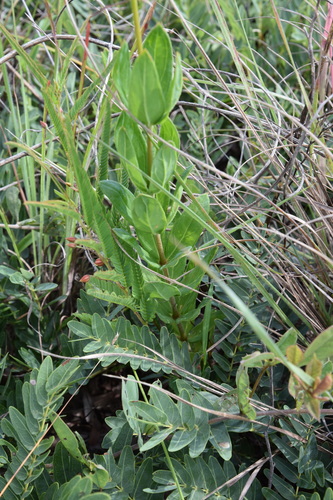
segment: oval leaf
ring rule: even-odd
[[[166,229],[167,222],[165,214],[159,202],[154,198],[148,195],[140,194],[134,200],[132,208],[132,219],[135,226],[140,230],[151,233],[156,234],[162,233]]]

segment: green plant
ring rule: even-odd
[[[52,67],[40,54],[38,44],[30,51],[2,24],[3,46],[9,43],[19,56],[23,108],[12,99],[7,64],[11,54],[0,54],[4,71],[4,86],[12,118],[9,156],[2,165],[19,160],[19,173],[9,169],[1,173],[3,204],[0,214],[4,231],[0,272],[3,315],[2,347],[12,346],[2,362],[1,408],[8,413],[1,421],[1,465],[5,476],[0,481],[3,498],[201,498],[324,498],[332,498],[329,449],[319,419],[332,412],[322,404],[331,401],[332,363],[329,198],[330,187],[329,114],[325,93],[325,48],[319,57],[319,74],[303,67],[307,43],[302,27],[319,26],[320,10],[309,4],[285,8],[281,2],[197,2],[171,2],[172,14],[153,4],[141,28],[137,3],[130,2],[135,26],[127,31],[126,23],[115,26],[107,9],[90,16],[88,5],[68,4],[65,9],[47,3],[47,19],[33,12],[41,28],[50,27],[55,46],[49,48],[54,59]],[[70,428],[64,400],[101,373],[122,383],[121,410],[105,420],[111,429],[102,441],[107,453],[91,456],[82,437]],[[99,39],[104,14],[121,48]],[[39,132],[21,142],[23,120],[27,129],[30,108]],[[111,13],[125,19],[130,13],[128,5],[117,5]],[[76,271],[84,284],[76,305],[75,266],[79,262]],[[29,39],[32,26],[19,23],[19,33]],[[148,24],[153,15],[174,31]],[[55,432],[59,441],[54,449],[46,432]],[[6,7],[6,15],[16,24],[15,8]],[[52,277],[46,270],[49,265],[60,269]],[[124,38],[136,34],[131,49]],[[13,149],[23,149],[23,157],[16,158]],[[51,292],[53,302],[46,304],[46,293]],[[319,173],[314,155],[321,155]],[[317,337],[308,346],[308,332]],[[316,174],[324,186],[319,188],[314,181]],[[63,27],[70,35],[56,35]],[[306,79],[312,78],[312,93]],[[15,327],[15,342],[9,344]]]

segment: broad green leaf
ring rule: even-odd
[[[72,488],[68,497],[68,500],[77,500],[78,498],[82,499],[86,498],[87,495],[91,493],[92,489],[92,481],[90,477],[84,477],[79,479],[81,480]]]
[[[46,383],[45,388],[49,395],[51,395],[60,391],[66,386],[74,374],[77,370],[79,366],[79,359],[72,359],[70,360],[64,361],[61,365],[56,368],[50,375]]]
[[[181,417],[182,425],[186,427],[188,429],[192,429],[195,425],[197,423],[195,417],[195,411],[193,407],[189,404],[186,403],[182,401],[179,401],[177,406]],[[185,400],[190,402],[191,400],[191,396],[189,391],[185,389],[182,389],[179,394],[181,398]]]
[[[82,466],[79,461],[73,458],[71,454],[66,449],[61,441],[59,441],[56,446],[53,455],[53,469],[54,481],[58,482],[59,484],[63,484],[71,480],[76,474],[80,474],[82,471]]]
[[[146,458],[141,464],[135,476],[135,485],[133,493],[133,497],[136,500],[147,500],[147,494],[143,491],[147,486],[151,486],[153,482],[152,480],[153,470],[153,462],[152,458]]]
[[[122,403],[124,412],[128,422],[133,431],[140,436],[141,434],[141,429],[140,424],[138,421],[136,413],[133,406],[132,406],[131,402],[139,400],[139,394],[138,385],[136,381],[133,376],[128,376],[128,379],[123,381],[122,386]]]
[[[122,112],[117,121],[115,132],[115,140],[116,148],[120,156],[121,163],[125,166],[132,182],[138,189],[145,191],[147,190],[147,183],[141,171],[147,173],[147,158],[146,145],[141,132],[135,121],[129,117],[126,113]]]
[[[53,413],[52,417],[52,424],[54,429],[63,445],[71,456],[80,462],[86,465],[88,464],[87,460],[84,457],[80,451],[78,441],[75,435],[64,421],[55,413]]]
[[[144,293],[151,298],[155,298],[164,300],[168,300],[173,297],[180,295],[180,291],[177,287],[161,281],[154,281],[156,282],[150,281],[152,282],[145,282],[143,289]]]
[[[115,56],[115,61],[112,75],[115,86],[120,96],[123,103],[127,108],[128,105],[128,98],[129,92],[130,74],[131,70],[130,65],[130,54],[128,44],[125,42]]]
[[[211,434],[210,441],[221,457],[225,460],[230,460],[232,456],[232,445],[230,437],[228,431],[223,423],[218,423],[220,424],[211,426]]]
[[[39,431],[39,422],[42,418],[44,408],[38,404],[36,392],[36,387],[29,382],[24,382],[22,388],[22,396],[24,404],[24,413],[28,429],[29,429],[32,434],[37,435]]]
[[[173,436],[169,445],[168,450],[171,452],[175,452],[180,450],[191,443],[195,438],[197,433],[198,432],[196,428],[194,428],[190,430],[185,429],[183,430],[178,430]]]
[[[21,442],[26,449],[31,450],[35,446],[36,440],[32,435],[29,428],[28,428],[26,420],[24,416],[14,407],[10,406],[9,409],[9,414],[10,420],[19,436]]]
[[[176,165],[177,159],[177,155],[175,151],[171,148],[163,144],[159,149],[153,160],[152,167],[151,177],[161,186],[165,187],[168,182],[171,178],[174,173]],[[151,183],[149,190],[151,192],[159,192],[159,187]]]
[[[53,365],[51,356],[47,356],[43,361],[39,369],[36,384],[36,394],[38,403],[42,406],[45,406],[48,400],[49,400],[49,396],[48,392],[45,387],[48,380],[53,370]]]
[[[155,433],[144,445],[140,446],[140,450],[141,452],[149,450],[153,448],[162,442],[165,441],[168,436],[174,431],[173,428],[168,428],[161,431]]]
[[[130,446],[125,446],[120,456],[118,465],[120,469],[121,473],[121,485],[124,491],[130,494],[134,488],[135,474],[135,458],[132,450]]]
[[[131,208],[134,198],[134,196],[131,191],[121,184],[115,181],[109,180],[105,180],[100,182],[100,186],[101,190],[109,199],[112,203],[115,209],[132,225],[131,212]]]
[[[181,420],[177,405],[175,404],[169,396],[162,391],[154,388],[154,386],[150,388],[149,393],[151,400],[152,404],[157,407],[163,411],[167,407],[167,422],[171,424],[175,428],[181,425]],[[156,382],[153,384],[155,385],[158,383]]]
[[[325,494],[323,498],[323,500],[333,500],[333,492],[332,488],[327,488]]]
[[[161,125],[160,132],[160,137],[167,142],[174,144],[177,149],[181,148],[180,147],[180,139],[178,131],[176,127],[172,121],[168,116],[166,119],[164,119]]]
[[[167,95],[166,100],[168,108],[168,114],[172,110],[177,103],[182,91],[183,82],[182,73],[181,59],[180,54],[176,54],[176,60],[175,67],[174,76]]]
[[[145,49],[142,54],[138,56],[133,66],[130,82],[128,105],[130,112],[141,122],[149,126],[159,123],[168,112],[168,108],[166,104],[165,96],[162,89],[156,66],[149,52]]]
[[[296,345],[290,345],[286,350],[286,356],[288,360],[292,363],[297,366],[300,366],[304,364],[304,356],[302,350]]]
[[[333,357],[333,326],[331,326],[325,330],[321,333],[315,338],[304,352],[304,356],[301,363],[302,366],[309,363],[313,355],[315,354],[319,360],[325,360],[329,358]]]
[[[165,214],[159,202],[151,196],[143,194],[140,194],[134,199],[132,207],[132,219],[134,224],[139,230],[154,234],[162,233],[166,229],[167,222]]]
[[[309,375],[315,379],[318,377],[320,377],[322,373],[322,369],[323,365],[321,361],[319,361],[315,353],[312,358],[307,365],[305,370]]]
[[[203,453],[206,448],[208,439],[209,439],[210,433],[210,426],[204,424],[197,429],[197,431],[196,435],[194,439],[189,445],[189,453],[191,458],[195,458],[199,456]]]
[[[148,50],[155,64],[162,90],[165,96],[167,93],[171,84],[172,74],[173,58],[171,41],[168,35],[161,25],[159,24],[151,30],[144,43],[144,48]]]
[[[285,355],[286,353],[286,349],[291,345],[293,345],[297,343],[297,330],[293,328],[291,328],[286,332],[284,333],[277,343],[277,345],[281,350]]]
[[[198,240],[202,231],[202,225],[194,219],[191,215],[185,212],[176,218],[173,226],[168,236],[168,240],[166,248],[166,255],[169,261],[181,249],[188,247],[192,247]],[[197,200],[206,210],[209,206],[209,199],[207,195],[200,195]],[[201,213],[199,207],[198,207],[192,203],[189,207],[196,213]]]
[[[146,403],[142,401],[135,401],[130,404],[134,410],[146,423],[157,424],[165,424],[167,421],[167,417],[166,412],[150,404]]]

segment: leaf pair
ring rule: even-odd
[[[145,125],[150,126],[160,123],[169,113],[175,105],[180,95],[182,86],[182,76],[180,58],[176,56],[176,65],[173,73],[173,59],[171,41],[162,26],[158,25],[150,32],[145,41],[143,51],[136,59],[131,69],[130,55],[127,43],[123,45],[117,55],[113,72],[114,83],[123,103],[136,118]]]

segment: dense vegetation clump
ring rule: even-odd
[[[327,2],[202,0],[141,3],[134,0],[107,5],[102,2],[13,2],[3,1],[0,26],[0,239],[0,433],[0,497],[6,500],[148,499],[333,500],[331,417],[333,358],[332,106],[333,72],[332,66],[333,6]]]

